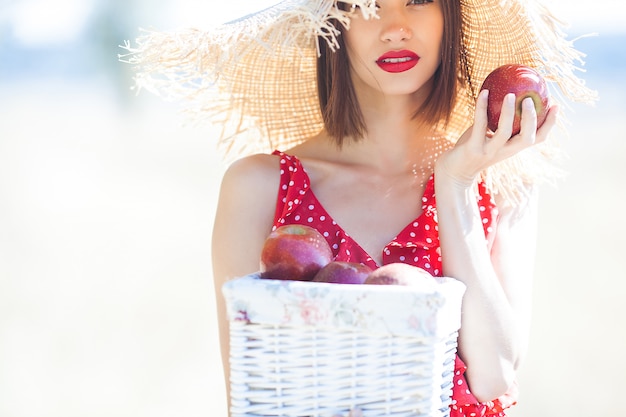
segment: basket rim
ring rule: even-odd
[[[351,330],[369,333],[382,333],[413,337],[444,337],[460,329],[462,300],[466,286],[456,279],[447,277],[424,281],[421,286],[343,284],[264,279],[255,273],[227,281],[222,288],[230,322],[237,322],[299,327],[313,326],[319,328]]]

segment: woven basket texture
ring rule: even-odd
[[[460,305],[464,288],[459,282],[447,278],[433,286],[431,282],[423,288],[390,286],[349,285],[288,281],[261,280],[254,277],[243,277],[227,283],[225,292],[230,318],[231,416],[331,417],[337,415],[346,416],[351,409],[359,408],[365,417],[394,416],[444,417],[449,415],[458,330],[460,326]],[[283,317],[262,310],[283,311]],[[402,320],[397,317],[406,317],[405,325],[398,325]],[[393,320],[386,324],[386,314]],[[311,310],[317,312],[311,320]]]

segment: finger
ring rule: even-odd
[[[477,98],[475,113],[474,118],[474,131],[477,135],[480,134],[482,140],[483,139],[488,127],[488,119],[487,114],[489,90],[482,90],[479,94]]]
[[[500,117],[498,123],[498,127],[494,135],[494,139],[502,141],[506,141],[511,137],[513,130],[513,123],[515,116],[515,103],[516,97],[514,93],[509,93],[505,95],[502,105]]]
[[[521,129],[519,134],[523,142],[524,142],[529,146],[535,143],[536,138],[537,126],[537,115],[535,106],[532,98],[528,97],[522,101],[522,112],[520,125]]]
[[[486,136],[488,135],[487,108],[489,90],[481,90],[477,98],[474,116],[474,122],[461,136],[458,140],[456,145],[460,145],[468,142],[482,145]]]
[[[474,113],[474,125],[478,126],[482,128],[484,126],[487,131],[487,107],[489,100],[489,90],[482,90],[478,95],[476,99],[476,110]]]
[[[542,125],[537,131],[537,138],[536,142],[539,143],[545,141],[549,133],[556,124],[557,122],[560,109],[557,104],[550,105],[546,119]]]

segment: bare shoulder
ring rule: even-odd
[[[235,198],[240,199],[242,203],[246,200],[256,202],[255,207],[261,205],[266,201],[275,203],[274,199],[277,194],[280,178],[279,163],[278,157],[274,155],[262,154],[256,154],[239,159],[232,163],[225,172],[222,180],[220,198]]]
[[[280,180],[279,157],[275,155],[263,154],[255,154],[238,160],[230,165],[223,176],[218,204],[218,211],[227,212],[228,216],[233,218],[240,222],[247,220],[264,230],[273,223],[273,219]]]
[[[279,179],[278,160],[278,156],[267,154],[255,154],[238,159],[230,165],[225,172],[223,179],[223,183],[227,185],[231,184],[239,186],[268,186],[272,183],[277,186]]]
[[[272,229],[280,180],[279,160],[277,156],[264,154],[245,157],[232,163],[225,172],[222,181],[213,229],[213,241],[212,248],[215,279],[218,283],[229,277],[240,276],[256,271],[263,242]]]

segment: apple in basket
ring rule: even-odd
[[[534,102],[537,115],[537,128],[545,122],[549,107],[549,94],[545,80],[535,69],[528,66],[517,64],[506,64],[495,69],[485,79],[481,87],[481,91],[485,89],[489,90],[488,106],[487,110],[488,126],[493,132],[497,129],[504,97],[509,93],[514,93],[516,97],[512,137],[520,132],[520,127],[522,107],[522,101],[529,96]]]
[[[408,286],[413,285],[425,279],[433,279],[433,276],[427,271],[419,267],[403,263],[391,263],[382,266],[376,269],[368,276],[364,282],[364,284],[373,285],[404,285]]]
[[[313,228],[305,225],[294,224],[281,226],[272,231],[265,240],[262,250],[260,262],[260,277],[267,279],[290,280],[311,281],[320,269],[332,261],[333,257],[331,249],[323,235]]]
[[[315,282],[320,282],[346,284],[363,284],[365,280],[373,270],[369,266],[359,263],[354,262],[332,261],[321,269],[315,276],[313,280]]]

